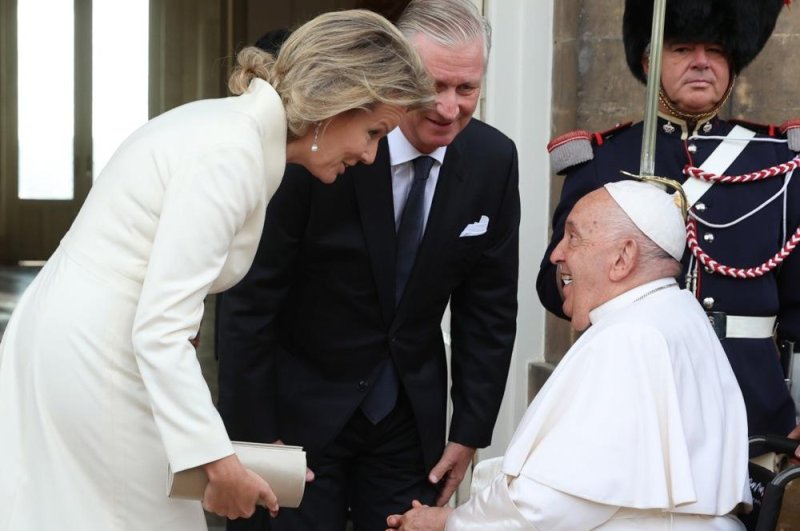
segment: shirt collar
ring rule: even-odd
[[[425,154],[418,151],[408,140],[402,132],[400,127],[395,127],[387,136],[390,158],[390,165],[395,166],[412,161],[418,157],[423,155],[427,155],[435,159],[441,165],[443,162],[446,150],[446,146],[439,147],[431,153]]]
[[[655,291],[664,288],[673,286],[677,288],[677,282],[672,278],[661,278],[641,285],[631,289],[604,303],[589,312],[589,317],[591,324],[596,324],[605,317],[649,295]]]

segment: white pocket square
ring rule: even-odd
[[[486,233],[488,228],[489,220],[488,216],[482,215],[479,221],[472,223],[468,224],[464,229],[460,235],[460,237],[467,237],[478,236]]]

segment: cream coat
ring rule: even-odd
[[[249,270],[259,241],[267,202],[278,185],[286,163],[286,119],[280,99],[268,83],[254,79],[246,95],[186,104],[147,123],[124,142],[97,180],[75,222],[50,260],[23,296],[0,343],[0,471],[0,530],[57,530],[205,529],[200,502],[172,501],[165,496],[167,464],[177,471],[231,455],[232,448],[203,378],[190,338],[198,333],[205,295],[233,286]]]

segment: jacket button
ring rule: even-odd
[[[360,380],[357,385],[358,390],[361,391],[365,391],[367,390],[369,386],[369,382],[365,380]]]
[[[713,233],[705,233],[703,237],[704,241],[708,242],[709,243],[713,242],[715,237]]]
[[[702,303],[703,307],[707,310],[710,310],[714,307],[715,301],[713,297],[707,297],[703,299]]]
[[[689,152],[690,153],[696,153],[697,149],[697,146],[694,144],[689,144],[687,148],[687,149]]]
[[[700,202],[699,202],[693,207],[699,212],[704,212],[706,209],[707,208],[705,204]]]

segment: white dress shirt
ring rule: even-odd
[[[387,135],[389,149],[392,178],[394,212],[395,218],[395,228],[399,227],[402,214],[414,177],[414,171],[413,160],[422,155],[427,155],[435,159],[435,160],[426,183],[424,201],[424,216],[423,233],[425,229],[436,185],[438,181],[439,172],[445,156],[446,146],[440,147],[428,154],[421,153],[410,143],[398,126]]]

